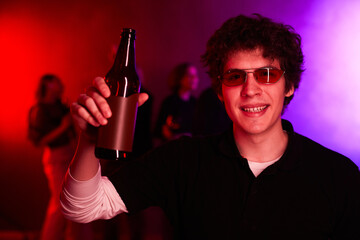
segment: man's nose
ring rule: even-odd
[[[257,82],[255,76],[253,72],[247,72],[247,77],[245,83],[243,83],[241,91],[241,96],[248,97],[252,97],[258,95],[260,95],[262,91],[260,84]]]

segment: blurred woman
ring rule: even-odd
[[[65,219],[61,212],[59,199],[62,183],[64,177],[75,150],[75,141],[76,134],[72,122],[69,109],[62,101],[62,97],[64,88],[63,84],[57,76],[51,74],[47,74],[41,77],[36,94],[37,103],[29,110],[29,126],[28,137],[37,147],[44,147],[42,162],[45,174],[47,178],[50,191],[50,199],[41,233],[41,240],[72,239],[90,239],[91,234],[88,226],[83,224],[73,223]]]

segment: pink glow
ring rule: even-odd
[[[321,1],[313,3],[306,15],[306,22],[298,29],[303,38],[303,48],[306,59],[306,70],[299,90],[284,117],[292,121],[297,131],[313,139],[326,146],[347,156],[360,165],[360,93],[360,78],[359,73],[360,60],[359,56],[360,50],[360,16],[360,3],[355,1]]]

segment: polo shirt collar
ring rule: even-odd
[[[300,140],[299,139],[299,135],[295,133],[292,124],[287,120],[282,119],[282,126],[284,130],[288,133],[288,144],[286,149],[282,157],[274,164],[273,163],[274,168],[278,169],[289,170],[295,168],[299,164],[300,164],[302,148],[303,148]],[[240,163],[247,166],[247,160],[241,156],[236,145],[233,133],[233,128],[231,127],[221,136],[219,144],[219,149],[222,154],[230,158],[234,159],[239,159]]]
[[[230,127],[226,132],[222,134],[220,140],[219,145],[219,149],[221,153],[228,157],[233,158],[242,158],[237,148],[234,138],[233,131],[233,127]]]
[[[286,149],[282,157],[273,165],[279,167],[279,169],[288,170],[295,168],[300,164],[301,164],[303,149],[303,144],[300,137],[297,133],[295,133],[292,125],[289,121],[285,120],[282,120],[282,124],[283,128],[288,134],[288,144]]]

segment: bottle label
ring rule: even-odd
[[[108,120],[108,124],[99,128],[97,142],[96,146],[103,148],[117,150],[127,152],[132,152],[133,139],[135,127],[136,118],[138,103],[138,98],[139,94],[133,94],[128,97],[110,96],[107,100],[108,103],[112,112],[112,116]]]

